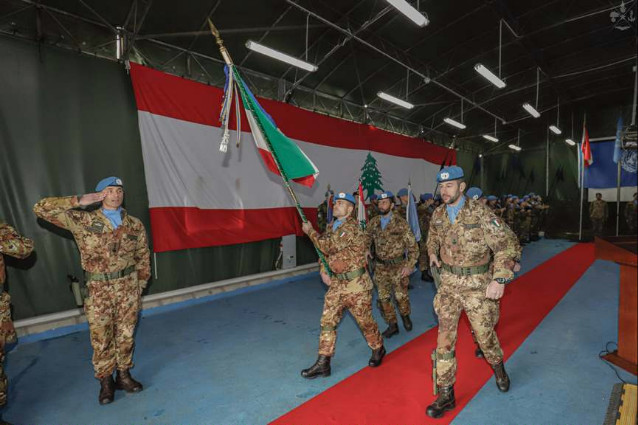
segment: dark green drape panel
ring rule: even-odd
[[[125,183],[125,205],[131,214],[141,219],[149,231],[148,205],[135,103],[129,78],[121,65],[48,47],[39,50],[35,44],[0,37],[0,217],[36,242],[36,253],[26,261],[9,260],[7,288],[11,295],[16,319],[65,310],[75,307],[66,277],[68,273],[82,276],[77,249],[69,234],[45,223],[37,221],[31,208],[41,197],[71,195],[93,191],[97,182],[105,176],[118,175]],[[279,250],[279,239],[234,246],[215,247],[157,254],[158,279],[152,279],[147,292],[156,293],[208,282],[272,270]]]

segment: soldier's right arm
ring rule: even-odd
[[[69,196],[67,197],[53,197],[45,198],[36,203],[33,209],[36,216],[53,224],[59,227],[72,231],[78,227],[82,217],[89,213],[85,211],[73,210],[80,207],[79,201],[77,196]]]
[[[21,259],[28,257],[33,250],[33,241],[30,239],[19,235],[15,229],[9,225],[1,221],[0,222],[0,254],[2,254]]]

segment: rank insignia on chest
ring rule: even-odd
[[[493,219],[491,222],[491,224],[498,228],[501,228],[501,224],[500,220],[496,219]]]
[[[454,238],[452,240],[452,244],[455,245],[456,245],[458,241],[456,240],[458,239]]]

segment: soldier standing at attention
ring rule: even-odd
[[[312,379],[318,376],[329,376],[331,372],[330,362],[335,350],[337,333],[336,329],[341,320],[346,309],[352,314],[372,351],[368,366],[375,367],[380,365],[386,352],[376,323],[372,315],[372,281],[365,267],[367,250],[365,233],[352,215],[356,201],[351,194],[341,192],[336,195],[333,209],[334,221],[322,235],[318,234],[309,222],[303,223],[302,228],[319,250],[327,256],[327,262],[334,276],[329,276],[322,267],[321,274],[323,282],[330,287],[325,295],[321,324],[318,359],[313,366],[300,372],[303,378]]]
[[[420,196],[421,203],[418,207],[417,211],[419,218],[419,224],[421,232],[421,239],[419,242],[419,258],[418,262],[421,273],[421,279],[432,283],[433,279],[428,273],[429,267],[429,259],[427,253],[427,244],[426,244],[429,228],[430,220],[433,212],[434,196],[430,193],[425,193]]]
[[[606,202],[602,198],[602,193],[596,193],[596,199],[590,204],[589,213],[593,228],[593,232],[594,236],[598,236],[602,235],[604,226],[607,220],[608,216],[608,207]]]
[[[4,362],[5,354],[4,349],[6,344],[15,342],[17,338],[11,317],[10,304],[10,296],[4,289],[4,284],[6,276],[4,261],[3,256],[6,255],[19,259],[23,259],[29,256],[33,249],[33,242],[28,238],[19,235],[12,227],[0,220],[0,409],[7,404],[8,381],[4,371]],[[0,424],[7,424],[3,421],[0,416]]]
[[[75,196],[45,198],[34,205],[34,212],[39,217],[71,232],[78,246],[90,296],[85,301],[84,307],[89,327],[93,355],[92,359],[95,375],[100,382],[99,404],[107,404],[113,401],[115,388],[129,392],[140,392],[144,387],[130,376],[130,370],[133,366],[134,333],[141,307],[141,294],[150,276],[150,259],[145,228],[140,220],[129,215],[122,207],[124,192],[122,180],[116,177],[108,177],[98,182],[95,193]],[[88,211],[83,208],[97,203],[101,204],[99,209]],[[115,382],[112,374],[117,369]]]
[[[455,407],[454,385],[457,365],[455,355],[458,323],[462,310],[466,313],[484,356],[495,372],[497,388],[504,393],[509,390],[510,381],[503,364],[503,354],[494,328],[499,318],[499,300],[504,292],[504,285],[513,279],[512,267],[519,253],[514,247],[518,245],[500,219],[485,206],[464,196],[465,186],[463,169],[453,166],[442,169],[436,178],[445,204],[436,209],[432,217],[427,245],[431,264],[440,268],[440,286],[434,301],[434,307],[439,319],[439,324],[436,353],[438,397],[426,410],[426,415],[437,418]]]
[[[398,204],[395,213],[405,219],[406,218],[408,202],[408,188],[402,188],[397,192]]]
[[[410,316],[411,310],[408,290],[409,276],[417,262],[419,253],[416,241],[406,220],[397,214],[392,212],[393,200],[393,195],[390,191],[380,194],[378,203],[380,215],[370,221],[366,230],[368,240],[365,247],[369,247],[374,242],[376,264],[375,269],[374,279],[378,292],[378,303],[384,319],[389,326],[383,333],[384,338],[389,338],[399,333],[394,305],[392,299],[396,300],[405,329],[409,331],[413,328]]]

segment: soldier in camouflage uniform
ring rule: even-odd
[[[407,215],[408,193],[408,188],[401,188],[397,193],[397,204],[394,213],[400,216],[405,219]]]
[[[89,327],[93,356],[92,360],[96,377],[100,382],[99,403],[104,404],[113,402],[115,389],[122,389],[128,392],[138,392],[143,389],[142,385],[131,377],[129,369],[133,367],[134,333],[141,307],[141,294],[150,276],[150,260],[145,228],[140,220],[131,216],[121,207],[124,195],[122,180],[116,177],[109,177],[99,182],[94,193],[66,197],[44,198],[34,206],[34,212],[39,217],[71,232],[80,251],[82,267],[85,271],[89,296],[85,301],[84,307]],[[101,202],[101,208],[89,211],[83,208]],[[112,375],[117,368],[115,382]]]
[[[5,344],[15,342],[17,338],[11,317],[10,304],[10,297],[8,293],[4,291],[4,285],[6,274],[3,256],[6,255],[19,259],[23,259],[29,256],[33,249],[33,241],[18,234],[12,227],[0,220],[0,409],[6,404],[7,400],[8,382],[4,370],[4,362],[5,354],[4,350]],[[0,419],[0,423],[5,423]]]
[[[638,194],[634,193],[633,197],[633,201],[627,203],[624,212],[626,221],[628,228],[628,233],[631,235],[636,234],[638,198],[637,199]]]
[[[324,232],[326,228],[328,217],[328,199],[335,193],[331,190],[328,190],[325,194],[326,200],[318,206],[317,211],[317,224],[320,232]]]
[[[346,309],[352,314],[372,351],[368,366],[375,367],[380,365],[386,352],[376,323],[372,315],[372,282],[366,268],[366,258],[367,250],[365,233],[352,215],[356,199],[351,194],[341,192],[335,196],[334,213],[334,222],[321,236],[314,230],[309,222],[303,223],[302,228],[319,250],[327,257],[327,261],[333,275],[329,277],[322,265],[321,272],[322,279],[329,288],[325,296],[321,324],[318,358],[314,365],[307,369],[302,370],[301,375],[305,378],[310,379],[320,376],[329,376],[331,372],[330,361],[335,352],[336,338],[336,329],[341,320]]]
[[[466,186],[462,169],[455,166],[445,168],[439,172],[437,179],[445,205],[435,210],[431,221],[428,245],[431,265],[435,265],[441,269],[439,289],[434,301],[434,307],[439,317],[439,325],[436,354],[437,362],[437,384],[440,396],[426,409],[427,416],[439,417],[446,411],[455,408],[454,387],[456,368],[455,349],[460,312],[465,311],[486,359],[494,370],[498,389],[503,392],[508,391],[510,382],[503,365],[503,353],[494,329],[499,317],[499,300],[504,292],[504,284],[513,279],[512,266],[518,254],[515,240],[502,223],[489,209],[477,202],[466,198],[463,194]]]
[[[589,213],[590,219],[592,223],[594,236],[601,236],[603,232],[603,229],[608,217],[608,207],[606,202],[602,198],[602,193],[596,193],[596,200],[590,203]]]
[[[378,212],[377,201],[377,196],[376,194],[372,194],[371,196],[370,194],[370,203],[367,208],[368,220],[370,220],[379,214]]]
[[[421,239],[419,242],[419,258],[418,262],[421,273],[421,279],[432,283],[433,279],[428,272],[429,268],[429,260],[427,252],[427,245],[426,243],[428,235],[430,221],[434,208],[433,209],[434,198],[431,193],[425,193],[420,196],[421,203],[418,207],[417,211],[419,218],[419,223],[421,234]]]
[[[418,260],[418,246],[409,225],[405,219],[392,211],[393,201],[393,193],[385,192],[379,196],[379,209],[380,215],[371,220],[366,229],[368,241],[366,247],[374,243],[375,253],[375,272],[374,279],[378,293],[378,303],[384,319],[389,326],[383,333],[384,338],[389,338],[399,333],[393,298],[397,303],[404,326],[407,331],[412,330],[412,323],[410,317],[411,309],[408,288],[409,276]]]

